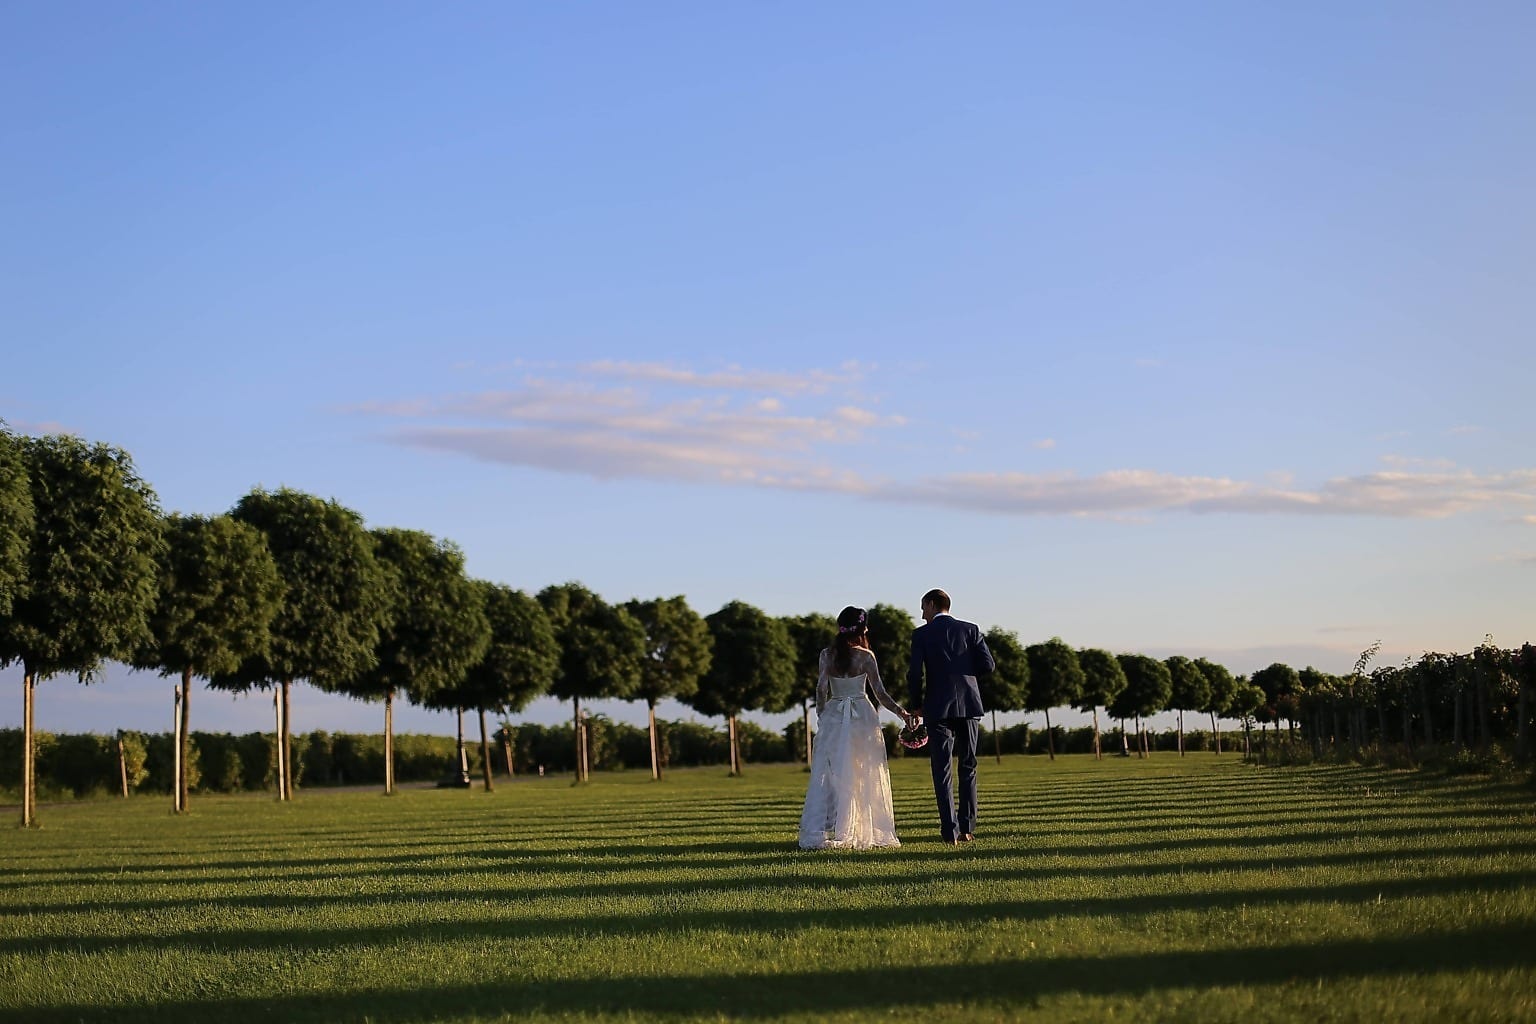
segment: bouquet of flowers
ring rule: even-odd
[[[910,750],[922,749],[928,742],[926,727],[920,722],[914,722],[902,730],[899,736],[899,741],[902,746]]]

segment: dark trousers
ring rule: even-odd
[[[927,722],[931,766],[943,838],[948,841],[966,833],[974,833],[977,814],[977,754],[979,719],[957,718]],[[959,763],[959,798],[957,811],[952,764],[957,759]]]

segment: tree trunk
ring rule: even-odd
[[[494,791],[487,729],[484,709],[478,709],[481,745],[482,766],[485,792],[489,793]]]
[[[23,762],[21,777],[21,797],[22,801],[21,824],[24,828],[33,825],[33,814],[31,781],[32,769],[32,676],[29,670],[24,668],[24,679],[23,742],[22,746]]]
[[[384,761],[385,787],[384,791],[386,795],[393,795],[395,791],[394,780],[393,738],[392,723],[393,687],[386,691],[384,706]]]
[[[653,782],[662,779],[659,755],[659,746],[654,701],[647,699],[651,766]]]
[[[123,798],[128,798],[129,794],[128,776],[126,769],[126,760],[122,730],[117,730],[117,749]]]
[[[457,744],[458,766],[458,781],[461,786],[468,787],[470,782],[467,759],[467,752],[464,740],[463,713],[463,708],[457,708]]]
[[[274,748],[278,789],[278,799],[283,801],[286,788],[286,783],[284,775],[285,769],[282,754],[283,710],[280,692],[274,690]]]
[[[992,712],[992,731],[994,738],[995,762],[999,765],[1001,760],[1000,753],[1000,734],[997,728],[997,713],[995,707]]]
[[[1137,732],[1137,755],[1139,759],[1143,759],[1147,756],[1145,738],[1142,731],[1141,719],[1138,714],[1135,718],[1135,725]]]
[[[284,766],[283,775],[284,790],[282,800],[291,801],[294,795],[291,749],[291,703],[290,698],[291,680],[284,679],[281,689],[282,712],[282,730],[280,755]]]
[[[1124,727],[1125,723],[1125,719],[1119,719],[1119,729],[1122,741],[1122,756],[1126,757],[1130,757],[1130,752],[1127,732]]]
[[[184,750],[182,739],[182,720],[180,704],[181,698],[179,687],[173,686],[173,761],[172,782],[173,812],[180,814],[184,809],[181,800],[182,759]]]
[[[1049,760],[1055,761],[1054,742],[1054,738],[1049,715],[1049,708],[1045,708],[1044,712],[1047,729],[1048,748]]]
[[[180,771],[178,776],[179,798],[179,810],[184,812],[188,809],[190,788],[189,783],[188,751],[190,744],[190,695],[193,672],[190,667],[183,670],[181,686],[180,717]]]
[[[501,743],[507,767],[507,774],[509,778],[515,776],[515,765],[513,752],[512,731],[508,728],[501,731]]]
[[[1222,754],[1221,743],[1221,734],[1219,726],[1219,720],[1216,712],[1212,711],[1211,716],[1212,728],[1214,739],[1214,751],[1216,755]]]
[[[737,732],[737,716],[733,714],[728,717],[728,735],[730,770],[731,776],[739,776],[741,771]]]
[[[1094,745],[1094,752],[1096,760],[1102,760],[1101,744],[1099,722],[1097,712],[1097,704],[1092,709]]]
[[[1179,756],[1185,756],[1185,752],[1183,738],[1183,709],[1177,709],[1177,730],[1178,738],[1177,743]]]
[[[573,736],[575,760],[574,775],[574,781],[578,783],[584,781],[585,752],[584,747],[584,732],[581,719],[579,697],[573,697]]]

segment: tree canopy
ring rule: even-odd
[[[739,601],[733,601],[705,618],[713,643],[713,657],[710,669],[703,677],[697,692],[688,702],[703,715],[732,718],[747,709],[782,710],[790,705],[795,662],[795,653],[784,625],[752,605]]]
[[[1210,700],[1210,683],[1195,662],[1184,656],[1172,656],[1165,660],[1170,676],[1170,694],[1167,707],[1183,711],[1201,711]]]
[[[904,608],[890,604],[878,603],[867,609],[868,641],[877,663],[883,680],[904,679],[911,652],[911,639],[915,626],[914,620]]]
[[[334,502],[287,488],[274,491],[256,490],[241,498],[230,515],[264,534],[285,589],[282,604],[271,625],[271,641],[266,652],[249,659],[233,672],[216,674],[210,682],[221,688],[239,691],[305,679],[324,689],[333,689],[370,671],[376,661],[380,626],[389,609],[386,582],[374,554],[373,544],[358,514]]]
[[[788,635],[794,654],[794,661],[789,698],[802,703],[814,699],[819,674],[818,670],[821,651],[831,646],[837,630],[836,619],[828,614],[814,612],[802,615],[782,617],[781,621]],[[883,680],[889,671],[884,664],[879,664]]]
[[[1163,662],[1149,656],[1138,654],[1121,654],[1118,658],[1127,680],[1127,686],[1107,710],[1113,717],[1121,719],[1150,716],[1167,707],[1172,685],[1169,670]]]
[[[1194,663],[1208,684],[1208,697],[1204,704],[1196,709],[1209,714],[1224,715],[1228,712],[1236,686],[1236,681],[1227,667],[1200,657]]]
[[[31,490],[21,442],[0,420],[0,620],[11,615],[12,604],[27,579],[27,558],[34,530],[34,519]],[[5,665],[4,652],[0,650],[0,666]]]
[[[283,603],[285,588],[262,532],[229,516],[170,515],[165,519],[165,544],[160,557],[160,589],[151,617],[149,641],[131,659],[136,668],[156,670],[165,676],[187,673],[198,677],[235,672],[245,660],[264,654],[270,641],[269,627]]]
[[[1029,695],[1025,705],[1027,710],[1048,712],[1050,709],[1074,705],[1080,698],[1085,682],[1085,677],[1074,650],[1057,636],[1047,641],[1027,646],[1024,651],[1029,664]]]
[[[508,713],[522,710],[532,699],[548,691],[558,669],[560,650],[547,615],[537,600],[519,590],[484,580],[472,580],[479,593],[489,628],[489,640],[483,655],[444,699],[452,701],[454,707]]]
[[[1084,684],[1076,704],[1078,710],[1092,712],[1099,707],[1109,708],[1115,702],[1128,684],[1127,678],[1118,658],[1108,651],[1094,648],[1078,650],[1078,662],[1084,674]]]
[[[416,530],[386,528],[372,531],[375,552],[388,608],[381,619],[373,666],[336,687],[355,696],[378,700],[395,691],[404,691],[415,704],[435,708],[458,708],[456,688],[484,656],[491,637],[481,590],[465,575],[463,555],[457,546]]]
[[[643,628],[625,609],[611,605],[577,582],[548,586],[537,596],[548,617],[560,650],[558,670],[549,692],[558,698],[572,700],[605,698],[634,699],[641,685],[641,666],[646,654],[646,636]]]
[[[138,475],[128,453],[110,445],[86,442],[68,435],[21,438],[20,447],[31,499],[33,531],[26,549],[24,582],[13,590],[11,614],[0,619],[0,665],[19,660],[34,681],[67,672],[92,681],[107,658],[127,661],[150,640],[149,620],[158,595],[158,560],[163,547],[162,522],[154,492]]]
[[[978,679],[984,707],[989,711],[1006,712],[1024,710],[1028,703],[1031,681],[1031,667],[1024,648],[1015,632],[998,627],[993,627],[985,632],[985,641],[994,658],[996,670]]]
[[[644,634],[644,655],[640,664],[640,680],[634,696],[646,701],[650,708],[665,698],[685,699],[697,690],[699,681],[709,669],[712,659],[712,641],[705,620],[694,611],[683,596],[627,601],[623,608],[640,626]]]

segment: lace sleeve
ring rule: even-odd
[[[818,665],[818,677],[815,694],[815,700],[818,716],[823,712],[830,695],[830,685],[828,671],[831,650],[824,649],[819,656]]]
[[[877,662],[872,652],[864,651],[860,659],[866,662],[865,669],[866,677],[879,703],[898,717],[906,717],[906,712],[888,693],[883,685]]]

